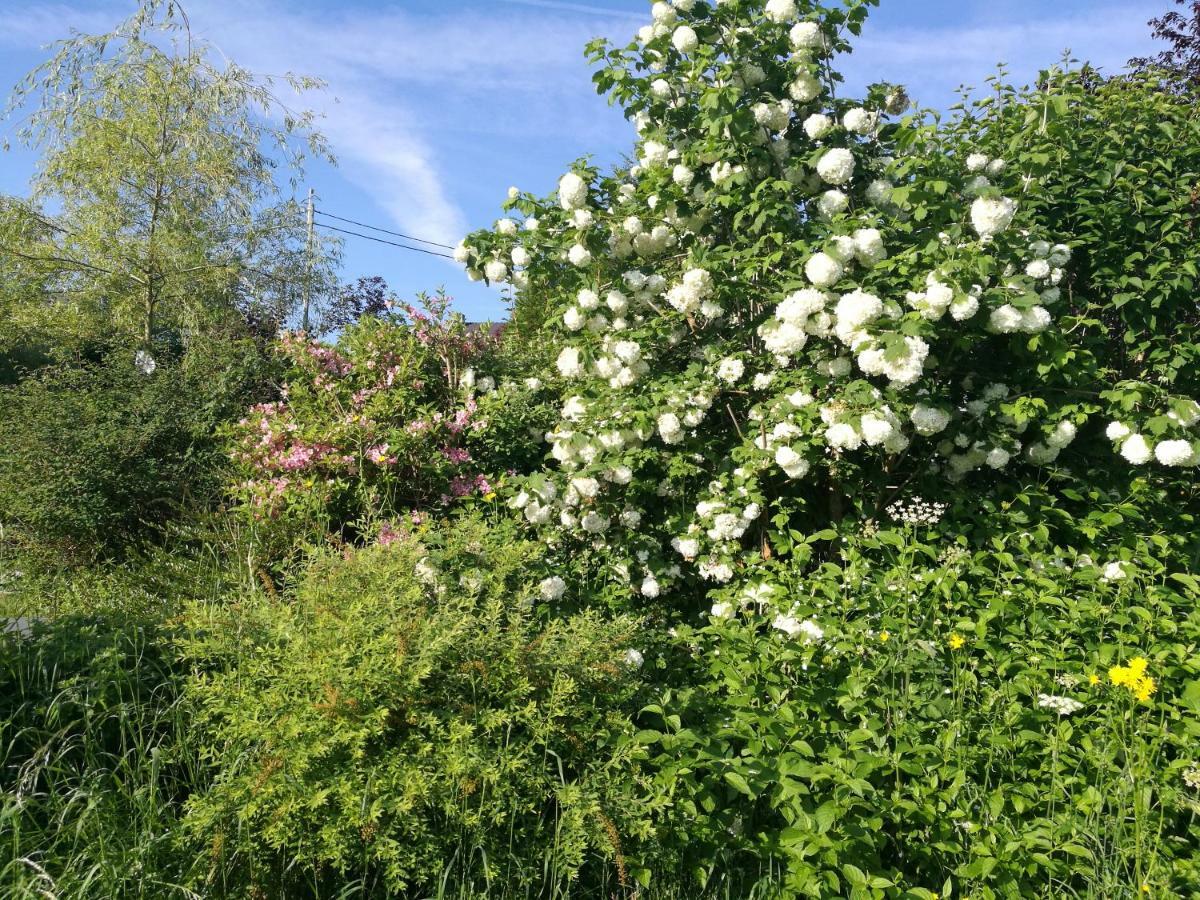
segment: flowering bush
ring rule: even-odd
[[[662,664],[687,672],[651,707],[641,739],[657,752],[659,790],[676,813],[675,842],[712,882],[770,859],[778,861],[784,888],[795,896],[1127,896],[1146,885],[1150,895],[1187,896],[1199,876],[1191,849],[1197,839],[1194,737],[1200,729],[1200,667],[1189,649],[1200,637],[1196,578],[1161,566],[1149,542],[1101,560],[1049,542],[1046,528],[995,538],[990,548],[975,549],[941,518],[956,512],[930,503],[903,503],[847,543],[841,559],[807,575],[785,566],[744,587],[719,589],[703,626],[679,628],[681,651]],[[1091,524],[1106,532],[1101,522],[1124,508],[1104,508]]]
[[[495,481],[510,469],[530,466],[530,454],[521,452],[522,443],[497,438],[540,425],[537,381],[501,379],[500,337],[485,329],[469,329],[460,315],[450,314],[447,297],[426,298],[426,308],[400,306],[391,316],[367,318],[347,329],[333,347],[298,335],[285,335],[278,344],[289,370],[279,401],[254,406],[234,430],[235,456],[242,475],[235,491],[246,511],[260,521],[299,525],[304,532],[351,527],[368,531],[395,517],[420,517],[421,510],[443,507],[458,499],[491,495]],[[384,539],[392,526],[384,524]]]
[[[663,680],[663,701],[648,707],[664,799],[678,818],[679,849],[710,884],[724,872],[778,869],[785,892],[810,896],[932,896],[966,888],[984,897],[1195,888],[1196,870],[1184,848],[1195,839],[1177,776],[1196,762],[1156,722],[1196,733],[1193,662],[1196,481],[1200,447],[1193,246],[1184,235],[1190,166],[1179,169],[1161,242],[1181,268],[1172,272],[1153,259],[1160,232],[1132,219],[1147,248],[1122,262],[1127,198],[1101,185],[1074,205],[1067,183],[1121,175],[1122,159],[1094,131],[1123,127],[1100,115],[1078,125],[1084,152],[1078,170],[1051,153],[1081,92],[1005,90],[956,122],[909,115],[903,89],[878,84],[860,101],[839,96],[835,63],[874,2],[849,0],[839,9],[803,0],[656,1],[650,22],[628,46],[591,45],[597,80],[637,127],[636,163],[605,175],[582,161],[561,177],[554,197],[512,193],[496,228],[471,234],[455,253],[470,274],[548,303],[561,392],[559,421],[546,435],[553,463],[505,495],[565,574],[547,602],[645,609],[678,636],[678,654],[646,658]],[[917,532],[938,524],[957,540],[927,541]],[[1187,525],[1159,536],[1163,514]],[[690,626],[702,606],[713,620],[697,632]],[[1137,101],[1112,88],[1111,108]],[[1157,113],[1138,111],[1144,137]]]
[[[861,519],[879,512],[900,485],[944,491],[964,482],[981,485],[1115,463],[1093,440],[1074,446],[1081,428],[1094,429],[1097,408],[1120,423],[1108,432],[1124,460],[1168,469],[1200,463],[1200,405],[1187,396],[1162,397],[1170,414],[1144,427],[1125,411],[1135,390],[1104,396],[1088,346],[1052,312],[1070,282],[1071,236],[1041,229],[1022,200],[1037,175],[980,152],[948,152],[917,123],[890,120],[905,107],[902,90],[880,86],[863,102],[836,98],[834,59],[872,4],[858,1],[842,12],[811,3],[741,1],[715,4],[654,4],[653,20],[627,48],[593,44],[597,83],[623,105],[640,132],[637,164],[604,177],[582,163],[561,178],[557,196],[545,200],[518,193],[507,206],[525,217],[473,235],[457,251],[472,275],[541,295],[558,291],[557,370],[566,381],[559,424],[547,435],[557,466],[534,479],[511,502],[558,547],[602,547],[614,595],[653,597],[692,576],[717,585],[748,577],[799,522],[811,534],[856,512]]]

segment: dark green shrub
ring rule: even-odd
[[[246,402],[264,391],[266,370],[259,352],[249,342],[195,347],[178,357],[162,351],[151,374],[139,370],[132,350],[112,350],[94,359],[46,366],[0,393],[0,405],[5,409],[5,428],[0,431],[0,507],[5,540],[32,555],[76,562],[121,555],[130,545],[149,537],[189,506],[204,505],[219,495],[224,481],[225,456],[216,434],[219,425],[242,410]]]
[[[191,802],[188,824],[213,854],[210,888],[241,878],[272,897],[299,883],[330,886],[358,882],[367,896],[408,896],[405,891],[528,896],[564,889],[585,869],[592,885],[616,891],[633,876],[630,856],[648,829],[635,797],[628,712],[638,684],[625,654],[638,642],[635,621],[581,614],[538,628],[528,611],[540,589],[531,579],[538,550],[502,526],[491,532],[465,520],[448,529],[313,562],[288,597],[200,609],[193,619],[187,653],[202,672],[192,685],[218,776],[211,789]]]

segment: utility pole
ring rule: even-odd
[[[306,220],[307,222],[306,266],[302,323],[302,328],[307,336],[310,325],[310,313],[313,273],[314,259],[314,189],[310,187],[308,192]]]

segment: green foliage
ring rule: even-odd
[[[274,85],[233,64],[214,64],[209,46],[194,39],[175,0],[145,0],[134,15],[110,35],[77,35],[58,44],[55,56],[29,74],[17,88],[6,112],[21,115],[20,138],[44,155],[29,200],[6,199],[0,206],[0,271],[6,278],[0,309],[12,308],[17,330],[51,335],[61,343],[115,333],[147,345],[163,330],[195,332],[211,329],[247,314],[277,325],[285,320],[301,291],[295,273],[307,264],[303,217],[297,204],[281,197],[276,171],[299,177],[305,153],[329,157],[322,137],[314,128],[311,114],[294,112],[274,95]],[[304,283],[307,291],[321,293],[335,252],[317,254],[318,280]],[[299,92],[320,86],[314,80],[288,76],[288,83]],[[0,328],[0,350],[15,338]]]
[[[463,519],[442,532],[428,531],[380,547],[316,559],[287,596],[199,609],[192,618],[186,653],[201,673],[190,689],[202,712],[210,759],[221,773],[210,790],[191,801],[188,821],[192,832],[212,847],[212,885],[244,877],[271,896],[304,879],[328,885],[356,880],[370,896],[407,896],[406,890],[491,896],[490,891],[561,892],[584,870],[619,881],[627,848],[646,834],[646,820],[634,800],[628,708],[638,685],[623,657],[635,637],[636,622],[587,614],[537,626],[528,612],[537,591],[529,573],[538,567],[536,549],[502,526],[486,531],[480,523]]]
[[[1195,857],[1200,776],[1195,748],[1200,729],[1197,588],[1195,577],[1160,563],[1166,540],[1129,534],[1106,579],[1081,552],[1053,545],[1041,525],[972,547],[952,518],[934,526],[882,523],[848,539],[841,558],[807,574],[781,565],[772,580],[714,594],[719,604],[705,626],[680,630],[680,658],[666,665],[688,668],[647,712],[651,721],[638,738],[657,753],[658,789],[677,814],[675,842],[690,856],[701,880],[774,859],[790,895],[816,897],[1131,897],[1195,895],[1200,883]],[[1144,659],[1154,692],[1143,700],[1113,681],[1113,667]],[[1051,706],[1061,696],[1081,706],[1062,715]],[[824,631],[795,631],[802,619]],[[1103,514],[1119,521],[1121,506],[1110,506]]]
[[[527,472],[541,461],[540,438],[554,416],[543,399],[540,383],[522,377],[533,367],[520,354],[502,352],[502,341],[485,330],[468,328],[461,314],[449,313],[447,297],[423,297],[424,307],[365,318],[345,329],[334,346],[288,334],[276,346],[287,368],[280,402],[256,405],[231,433],[237,477],[233,492],[266,539],[284,556],[293,545],[334,533],[343,538],[371,537],[422,510],[490,498],[496,483],[509,471]]]
[[[0,635],[0,846],[5,847],[0,867],[0,896],[7,898],[48,897],[103,900],[111,898],[183,898],[196,896],[179,885],[191,862],[178,843],[182,803],[201,777],[199,759],[187,742],[191,721],[181,703],[181,674],[164,631],[150,621],[119,613],[103,617],[67,615],[48,623],[27,622],[28,636],[14,631]]]
[[[1167,93],[1155,73],[1105,79],[1088,67],[1077,71],[1044,71],[1036,87],[1016,88],[1000,76],[992,80],[993,92],[960,109],[963,115],[938,129],[938,150],[958,157],[974,151],[1007,160],[1009,166],[1036,179],[1037,189],[1026,192],[1020,204],[1032,222],[1069,234],[1080,249],[1063,290],[1062,306],[1088,355],[1075,359],[1089,377],[1114,386],[1106,400],[1126,412],[1145,407],[1165,415],[1168,395],[1200,396],[1200,312],[1195,299],[1200,277],[1200,125],[1194,92]]]
[[[0,388],[0,403],[5,409],[5,427],[0,433],[0,505],[5,542],[32,556],[72,563],[119,555],[131,545],[148,538],[189,506],[202,506],[216,497],[225,479],[223,446],[216,433],[220,425],[267,389],[268,367],[253,343],[198,344],[177,358],[164,347],[150,375],[138,368],[131,350],[101,348],[94,357],[49,365],[11,387]]]

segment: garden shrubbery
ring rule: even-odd
[[[13,686],[2,778],[26,786],[0,826],[18,882],[67,896],[125,895],[120,865],[181,896],[612,897],[1200,897],[1200,612],[1200,337],[1196,301],[1200,135],[1192,89],[1169,72],[1045,71],[1031,89],[1004,83],[945,117],[913,109],[902,87],[880,83],[859,100],[844,97],[837,66],[875,1],[679,0],[651,4],[651,20],[628,46],[590,45],[597,81],[638,129],[635,159],[606,174],[580,161],[547,197],[513,190],[495,227],[472,234],[454,252],[471,277],[511,287],[515,327],[501,335],[468,327],[442,294],[409,307],[367,282],[346,303],[337,341],[285,332],[270,363],[238,345],[209,357],[121,349],[89,362],[6,376],[14,426],[0,436],[4,539],[42,570],[18,575],[0,557],[0,587],[19,609],[87,607],[118,634],[92,667],[43,633],[2,644]],[[45,559],[118,559],[97,573],[50,577]],[[122,631],[121,596],[165,625]],[[97,826],[129,809],[133,827],[106,847]],[[88,785],[112,788],[106,815],[89,819]],[[41,709],[65,709],[61,731],[34,723]],[[122,692],[145,675],[163,691]]]
[[[638,641],[638,622],[630,616],[609,620],[588,612],[542,624],[531,613],[539,595],[539,551],[508,526],[487,527],[465,518],[447,529],[420,529],[377,547],[313,559],[286,595],[201,609],[191,619],[184,654],[201,673],[191,687],[216,782],[190,803],[188,825],[213,850],[210,879],[218,886],[243,876],[269,897],[316,872],[325,884],[356,881],[367,896],[396,896],[443,887],[478,895],[566,889],[583,872],[616,890],[630,878],[626,857],[651,828],[633,768],[632,713],[641,687],[628,653]]]

